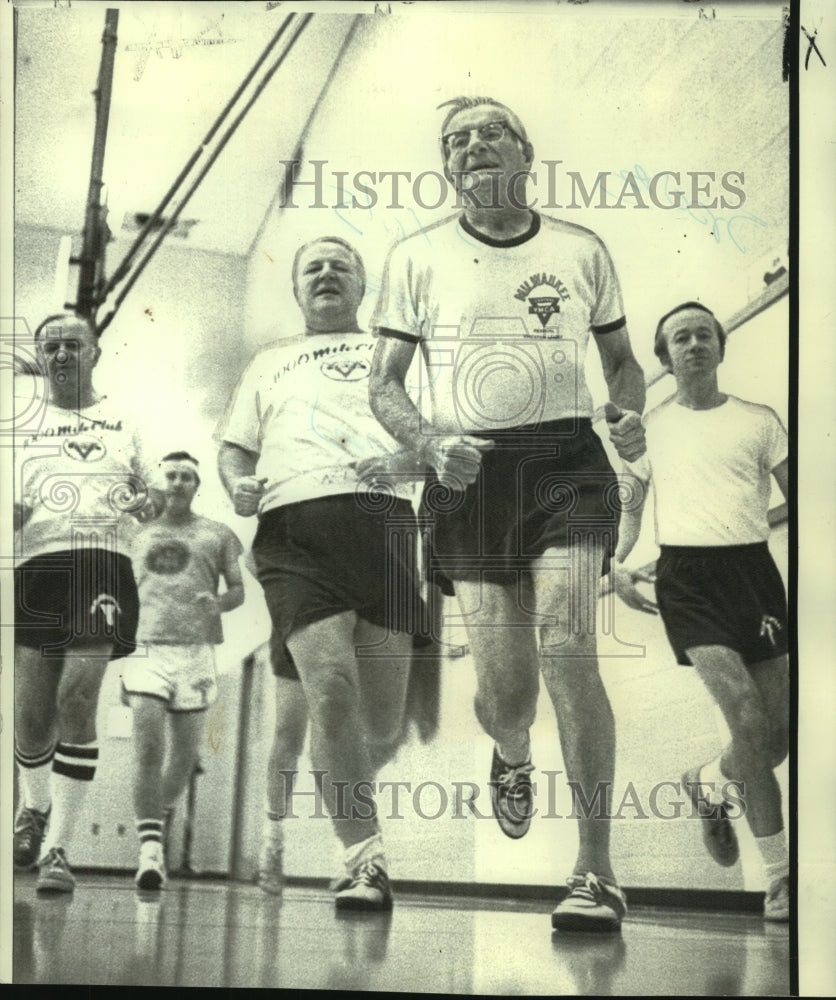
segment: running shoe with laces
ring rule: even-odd
[[[700,767],[694,767],[682,775],[682,783],[689,795],[696,811],[701,820],[702,834],[705,847],[713,859],[722,867],[729,867],[735,864],[739,857],[739,847],[736,835],[724,804],[713,804],[701,792],[701,783],[699,779]]]
[[[20,810],[14,824],[13,843],[13,862],[15,867],[22,869],[29,869],[35,866],[39,858],[49,816],[50,810],[43,812],[23,806]]]
[[[552,915],[552,927],[557,930],[574,931],[611,932],[619,930],[627,909],[626,898],[623,892],[615,885],[604,881],[594,874],[590,872],[585,875],[573,875],[567,881],[570,891],[564,900],[557,905]]]
[[[773,922],[788,922],[790,914],[789,885],[789,879],[786,875],[771,884],[766,893],[764,903],[764,919]]]
[[[39,873],[36,885],[36,892],[44,893],[73,892],[76,881],[69,867],[64,849],[59,847],[53,847],[38,864]]]
[[[530,775],[534,768],[530,758],[525,763],[515,766],[507,765],[499,755],[498,749],[494,746],[489,785],[491,792],[491,801],[494,814],[503,833],[513,839],[519,839],[526,834],[530,826],[533,810],[533,796]]]
[[[147,841],[141,845],[138,870],[135,877],[136,887],[141,890],[156,891],[162,889],[166,880],[162,843],[155,841]]]
[[[377,862],[369,861],[358,866],[352,874],[339,882],[335,898],[336,909],[389,910],[393,904],[391,889],[386,871]]]

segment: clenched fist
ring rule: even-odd
[[[236,480],[231,496],[236,514],[245,517],[255,515],[258,511],[260,501],[266,491],[267,477],[243,476]]]

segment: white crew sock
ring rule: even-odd
[[[772,835],[755,838],[755,842],[760,852],[768,885],[772,885],[776,880],[789,876],[789,854],[786,833],[783,829]]]
[[[14,753],[18,766],[18,776],[20,784],[22,804],[27,808],[32,809],[44,814],[49,810],[51,803],[51,784],[52,764],[55,747],[52,746],[40,753],[31,755],[25,754],[16,747]]]

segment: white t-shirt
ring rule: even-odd
[[[769,539],[768,513],[772,470],[787,457],[787,434],[776,413],[769,407],[729,396],[721,406],[698,411],[678,404],[673,396],[644,416],[648,450],[642,458],[626,467],[641,479],[651,483],[654,492],[656,540],[659,545],[715,546],[757,543]]]
[[[403,240],[390,252],[372,325],[420,343],[428,371],[433,425],[451,433],[522,426],[544,420],[593,415],[593,405],[584,370],[590,331],[608,333],[625,325],[621,293],[612,262],[603,242],[590,230],[535,213],[529,232],[512,240],[496,241],[476,232],[463,216],[448,218]]]
[[[151,478],[138,432],[126,418],[122,407],[105,396],[92,406],[77,411],[56,407],[38,394],[37,380],[33,380],[37,395],[28,397],[16,393],[16,413],[30,416],[15,435],[15,500],[32,513],[16,537],[16,555],[19,563],[44,553],[83,548],[105,548],[128,555],[139,525],[129,511],[140,508]]]
[[[266,491],[259,508],[259,514],[288,503],[363,490],[358,475],[349,463],[399,450],[399,445],[382,427],[371,412],[368,397],[368,383],[376,340],[369,333],[304,334],[266,347],[254,357],[240,379],[226,413],[216,432],[216,440],[230,442],[260,455],[255,475],[267,477]],[[413,495],[414,485],[395,482],[395,493],[408,499]]]

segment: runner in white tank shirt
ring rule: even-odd
[[[747,820],[763,858],[767,887],[764,913],[768,920],[789,919],[788,849],[782,818],[780,787],[773,771],[787,756],[789,732],[789,681],[786,598],[782,580],[768,549],[768,511],[773,477],[787,499],[787,433],[772,409],[719,392],[716,372],[725,352],[725,333],[713,314],[698,302],[685,303],[664,316],[656,329],[656,353],[676,378],[677,393],[646,415],[648,453],[630,468],[654,493],[656,540],[661,548],[655,579],[659,611],[679,664],[693,665],[724,714],[733,739],[716,760],[686,772],[681,779],[701,820],[705,845],[718,864],[734,865],[739,852],[728,803],[743,798]],[[624,511],[613,576],[616,591],[629,606],[654,614],[657,607],[641,594],[635,583],[650,580],[642,573],[622,565],[638,539],[644,502]]]

